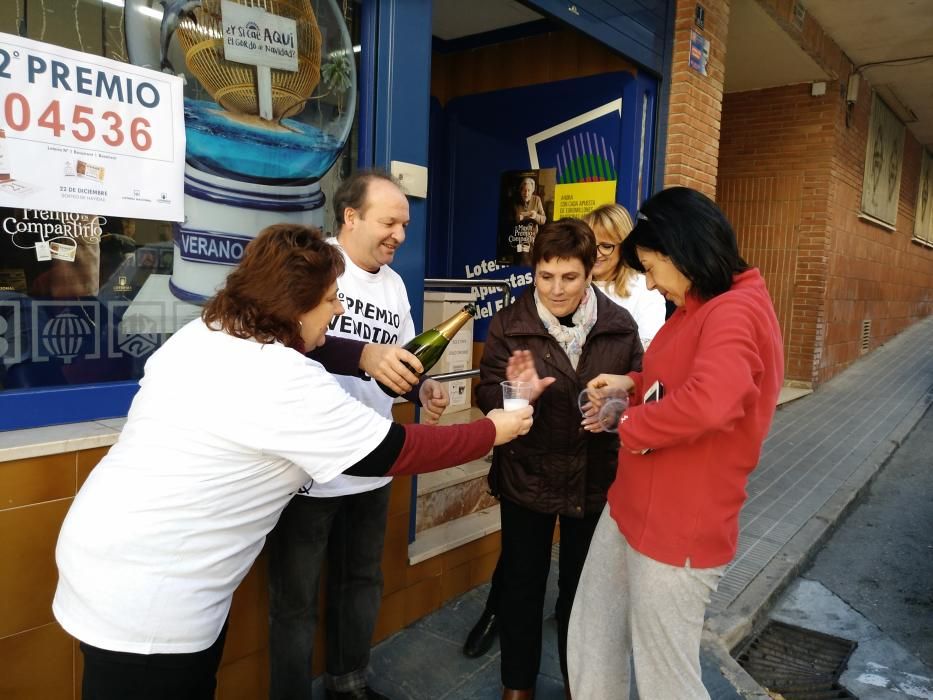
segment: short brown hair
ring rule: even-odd
[[[291,347],[301,347],[300,327],[298,316],[317,306],[329,288],[344,271],[344,261],[338,248],[325,242],[318,228],[296,224],[278,224],[265,227],[247,247],[239,265],[228,275],[225,285],[206,305],[202,313],[203,322],[216,329],[221,329],[238,338],[253,338],[262,343],[280,342]]]
[[[338,229],[345,224],[344,215],[345,209],[350,208],[359,211],[361,217],[365,214],[369,184],[374,180],[384,180],[393,184],[401,189],[398,180],[385,171],[377,169],[363,169],[355,172],[341,182],[333,197],[333,203],[336,225]]]
[[[538,231],[533,244],[531,254],[532,267],[536,268],[539,262],[557,258],[570,260],[577,259],[582,262],[586,274],[589,275],[596,261],[596,247],[595,236],[587,224],[580,219],[570,218],[563,218],[543,225]]]

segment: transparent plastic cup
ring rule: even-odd
[[[585,389],[579,394],[578,403],[581,414],[588,422],[598,423],[603,431],[616,433],[623,413],[628,407],[628,395],[622,392],[606,394],[598,390],[594,391],[592,397],[589,389]]]
[[[532,386],[530,382],[508,381],[502,381],[500,384],[502,388],[503,396],[503,410],[510,411],[518,410],[530,404]]]

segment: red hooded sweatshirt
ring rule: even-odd
[[[628,375],[635,381],[634,400],[620,421],[621,448],[617,476],[608,494],[609,511],[631,547],[650,558],[670,565],[709,568],[727,564],[736,553],[739,511],[745,500],[748,474],[756,467],[775,409],[783,378],[783,347],[779,325],[764,281],[756,268],[735,275],[731,289],[706,302],[690,296],[657,333],[643,359],[643,372]],[[662,400],[646,404],[641,401],[644,392],[658,379],[665,389]]]

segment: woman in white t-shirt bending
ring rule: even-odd
[[[613,203],[598,207],[583,218],[594,232],[597,242],[597,260],[593,270],[593,279],[597,287],[611,299],[629,312],[636,322],[643,347],[647,349],[652,339],[665,321],[666,309],[664,298],[658,291],[647,289],[644,275],[628,267],[620,254],[621,244],[633,228],[633,221],[628,211],[621,205]]]
[[[52,610],[64,629],[80,640],[84,659],[83,696],[85,700],[150,699],[207,700],[213,697],[231,598],[292,494],[311,477],[324,482],[341,473],[364,476],[430,471],[471,461],[487,454],[490,448],[529,432],[532,409],[515,412],[492,411],[487,418],[461,426],[397,425],[349,397],[320,364],[302,354],[322,343],[332,316],[343,313],[335,284],[344,264],[338,248],[325,243],[316,229],[293,225],[268,226],[247,248],[243,260],[199,318],[184,326],[150,358],[120,438],[82,486],[64,522],[55,553],[60,575]]]

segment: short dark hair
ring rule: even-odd
[[[279,224],[266,227],[247,246],[239,265],[228,275],[225,285],[206,305],[201,315],[206,324],[217,327],[238,338],[253,338],[262,343],[280,342],[291,347],[301,347],[299,316],[320,304],[327,290],[344,271],[344,262],[338,247],[325,242],[320,229],[296,224]]]
[[[336,225],[338,229],[345,224],[344,213],[347,208],[355,209],[363,216],[367,207],[367,196],[370,183],[374,180],[384,180],[393,184],[401,189],[400,185],[397,179],[385,171],[377,169],[363,169],[353,173],[339,185],[333,197],[333,205]]]
[[[691,292],[706,301],[731,288],[734,275],[749,269],[749,265],[740,255],[736,236],[728,220],[716,204],[702,193],[687,187],[673,187],[659,192],[646,201],[638,212],[633,230],[622,243],[621,252],[626,264],[640,272],[645,272],[637,253],[637,247],[667,256],[678,270],[691,282]]]
[[[596,245],[595,236],[589,226],[580,219],[570,218],[563,218],[544,225],[540,228],[535,237],[531,252],[532,267],[536,268],[539,262],[557,258],[570,260],[579,259],[582,263],[588,276],[596,262]]]

